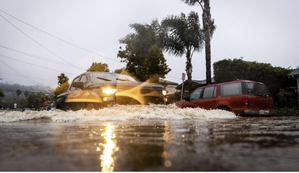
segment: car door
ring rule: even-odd
[[[241,95],[243,94],[243,90],[242,83],[240,82],[232,82],[234,83],[229,83],[221,84],[220,87],[220,94],[222,96],[218,99],[220,103],[219,104],[223,106],[223,105],[228,107],[234,112],[237,114],[238,114],[244,110],[244,106],[243,97],[248,97],[245,95]]]
[[[193,108],[200,107],[200,101],[201,95],[203,88],[199,88],[195,90],[191,93],[190,97],[190,101],[186,101],[185,106],[186,107],[191,107]]]
[[[66,101],[65,101],[67,106],[72,109],[76,108],[77,106],[76,102],[77,102],[80,97],[81,93],[81,89],[76,87],[75,85],[74,87],[74,82],[79,82],[80,76],[79,76],[75,78],[71,84],[71,86],[69,88],[69,93],[66,99]]]
[[[218,102],[217,97],[217,86],[209,86],[211,87],[207,87],[203,90],[202,97],[199,101],[199,103],[197,104],[201,105],[199,106],[205,109],[215,109]]]
[[[76,101],[77,103],[77,107],[80,109],[85,108],[86,101],[87,102],[91,102],[89,98],[90,98],[91,94],[91,91],[85,89],[87,83],[87,77],[84,73],[80,78],[79,82],[82,82],[83,83],[83,87],[84,89],[80,89],[78,88],[75,92],[77,97]]]

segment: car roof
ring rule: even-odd
[[[258,83],[263,84],[263,83],[251,80],[241,80],[237,79],[237,80],[225,82],[212,84],[206,85],[198,88],[202,88],[212,86],[220,85],[227,84],[236,83],[243,82]]]
[[[90,74],[94,73],[103,74],[118,74],[120,73],[107,72],[87,72],[83,73],[80,75],[85,74]]]

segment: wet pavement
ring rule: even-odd
[[[233,119],[219,119],[155,120],[105,121],[101,122],[53,122],[48,119],[40,119],[12,122],[0,122],[0,171],[299,171],[299,117],[238,117]]]

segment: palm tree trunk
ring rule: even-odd
[[[188,49],[186,53],[186,59],[187,57],[186,66],[186,72],[188,79],[188,83],[187,81],[188,85],[188,87],[189,93],[192,89],[192,82],[191,84],[192,78],[192,70],[191,55],[191,51]]]
[[[206,80],[207,84],[211,84],[211,56],[210,33],[210,18],[211,20],[210,11],[210,6],[209,4],[210,0],[204,0],[204,5],[202,19],[203,17],[203,22],[205,34],[205,45],[206,63]]]
[[[209,29],[208,28],[205,32],[206,41],[205,46],[206,62],[206,78],[207,84],[211,84],[211,54],[210,39]]]

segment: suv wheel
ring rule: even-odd
[[[225,106],[220,106],[222,107],[218,107],[218,109],[231,112],[230,108],[229,108]]]

